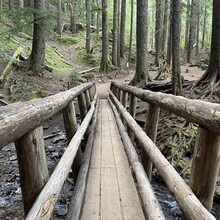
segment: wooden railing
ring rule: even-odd
[[[151,178],[152,163],[154,165],[178,203],[184,216],[188,219],[215,219],[213,215],[209,212],[211,210],[220,163],[219,157],[220,153],[220,105],[198,100],[191,100],[183,97],[153,92],[129,86],[118,84],[114,82],[111,84],[110,99],[110,103],[114,103],[113,110],[115,114],[118,125],[125,147],[130,162],[135,172],[138,185],[141,191],[143,203],[147,206],[151,206],[150,210],[146,207],[147,216],[151,219],[161,219],[162,215],[159,208],[155,208],[155,199],[152,194],[152,189],[148,188],[143,189],[143,182],[149,182],[142,171],[144,167],[149,179]],[[199,125],[196,141],[189,187],[163,155],[154,143],[156,139],[157,127],[160,107],[184,118],[188,121]],[[149,105],[145,126],[145,131],[137,125],[134,119],[137,98],[148,103]],[[137,168],[139,161],[130,139],[134,135],[142,146],[142,160],[143,168],[139,164]],[[129,137],[125,130],[119,115],[122,117],[128,128]],[[128,94],[130,99],[129,108],[130,115],[126,109],[128,105]],[[156,211],[155,215],[151,216],[152,209]],[[149,199],[143,195],[152,195]],[[136,172],[138,168],[140,172]],[[115,110],[117,108],[119,113]]]
[[[15,142],[19,167],[23,201],[26,218],[31,220],[36,219],[50,219],[51,214],[59,194],[71,168],[76,177],[82,162],[80,143],[89,127],[95,110],[97,99],[96,91],[94,82],[90,82],[76,87],[67,91],[45,98],[26,102],[22,102],[8,105],[0,108],[0,149],[11,142]],[[43,138],[43,130],[41,123],[53,116],[58,112],[62,112],[66,131],[69,144],[54,171],[49,178]],[[74,99],[77,98],[80,111],[81,125],[78,127],[76,119]],[[88,139],[90,139],[87,134]]]

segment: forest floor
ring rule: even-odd
[[[61,73],[45,71],[42,76],[35,76],[30,72],[24,71],[18,68],[18,66],[14,66],[3,89],[0,89],[0,99],[7,103],[10,103],[14,101],[21,101],[37,97],[43,97],[55,94],[59,92],[64,91],[71,85],[71,80],[69,75],[66,71]],[[21,191],[19,180],[19,175],[15,148],[13,144],[9,144],[0,151],[0,219],[15,219],[19,220],[23,218]],[[54,133],[54,137],[45,140],[45,145],[50,173],[61,157],[66,145],[66,140],[64,127],[62,117],[62,115],[58,114],[44,123],[43,125],[45,137]],[[47,44],[53,49],[59,52],[62,62],[68,64],[68,71],[72,72],[72,69],[77,69],[77,71],[81,71],[89,69],[93,67],[98,67],[100,60],[100,50],[96,48],[94,52],[96,59],[92,65],[87,63],[83,62],[79,55],[81,53],[84,46],[82,42],[80,42],[74,45],[61,45],[56,43],[56,41],[50,40]],[[111,71],[108,75],[104,75],[102,81],[100,74],[97,69],[93,71],[92,79],[96,81],[97,88],[100,98],[107,98],[111,81],[114,81],[128,84],[134,76],[135,68],[134,62],[130,66],[129,73],[128,75],[125,59],[122,63],[122,69],[120,72],[116,71]],[[54,214],[58,218],[64,218],[67,210],[67,205],[72,194],[73,186],[70,179],[67,180],[63,189],[63,195],[59,199]],[[185,80],[196,80],[205,72],[196,66],[191,66],[183,63],[182,61],[181,72]],[[139,102],[137,121],[144,121],[146,105]],[[158,73],[154,68],[153,71],[149,71],[151,78],[155,78]],[[7,63],[8,62],[0,62],[0,74],[4,69]],[[168,82],[172,79],[169,76],[161,81],[161,83]],[[153,55],[149,55],[150,61],[149,63],[153,63],[154,57]],[[82,76],[75,76],[74,80],[79,78]],[[204,60],[204,53],[200,58]]]

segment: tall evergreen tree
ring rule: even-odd
[[[211,90],[213,93],[215,88],[219,91],[220,77],[220,21],[220,1],[218,0],[213,0],[213,10],[212,27],[211,46],[210,60],[208,68],[201,78],[195,83],[195,86],[206,84]]]
[[[77,1],[75,0],[71,0],[70,4],[69,2],[70,17],[70,29],[72,33],[76,33],[76,15],[77,11],[76,9],[77,5]]]
[[[90,53],[90,31],[91,15],[91,4],[90,0],[86,0],[85,2],[86,6],[86,45],[85,49],[86,47],[86,52],[89,53]]]
[[[35,8],[34,17],[34,31],[33,35],[32,50],[29,59],[29,67],[34,73],[38,73],[37,74],[42,72],[44,68],[45,52],[45,19],[43,16],[43,11],[45,8],[45,0],[35,0],[34,3],[34,10]]]
[[[61,0],[57,0],[57,23],[56,30],[57,34],[62,35],[62,4]]]
[[[102,0],[102,55],[100,67],[100,72],[105,72],[105,73],[109,71],[109,44],[108,27],[108,1],[106,0]]]
[[[148,80],[148,75],[147,46],[147,40],[148,24],[147,26],[148,18],[148,0],[140,0],[138,1],[137,2],[137,16],[136,23],[137,21],[136,28],[136,56],[137,54],[136,63],[136,71],[134,77],[131,82],[132,85],[141,84],[145,84]]]
[[[115,66],[117,66],[117,51],[118,35],[118,28],[119,30],[118,23],[118,18],[119,20],[118,13],[118,0],[114,0],[113,7],[114,8],[113,13],[113,34],[112,51],[112,64]]]
[[[159,59],[161,44],[161,27],[162,21],[161,23],[162,19],[162,6],[161,2],[163,1],[159,0],[156,0],[156,17],[155,34],[155,53],[156,51],[155,56],[155,66],[159,66]]]
[[[121,18],[120,33],[120,54],[121,58],[124,58],[124,47],[125,35],[125,31],[126,15],[126,0],[122,0],[121,5]]]
[[[181,78],[180,61],[180,28],[181,22],[180,24],[181,6],[181,0],[172,0],[172,23],[171,21],[172,27],[172,91],[174,95],[181,95],[182,91],[182,82]]]

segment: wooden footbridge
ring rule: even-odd
[[[216,183],[219,171],[220,159],[220,105],[197,100],[191,100],[181,97],[144,90],[129,86],[112,83],[108,99],[99,100],[94,82],[90,82],[61,93],[46,98],[25,102],[14,103],[0,108],[0,149],[11,142],[15,142],[19,167],[25,216],[27,220],[40,219],[50,219],[59,194],[65,181],[71,172],[74,183],[74,192],[69,207],[66,219],[104,220],[129,219],[165,219],[163,212],[151,186],[151,175],[152,165],[156,168],[179,205],[185,219],[201,220],[216,219],[209,211],[211,210]],[[193,162],[189,186],[185,182],[161,153],[155,144],[160,107],[163,108],[194,123],[198,124],[198,132],[194,152]],[[68,141],[68,146],[52,174],[49,177],[43,138],[43,130],[41,123],[59,112],[62,112]],[[134,119],[137,99],[148,102],[148,110],[144,130],[138,126]],[[132,143],[134,137],[138,140],[142,148],[141,158],[140,159]],[[80,110],[81,124],[77,126],[75,108]],[[82,140],[86,144],[85,149],[81,149]]]

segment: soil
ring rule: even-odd
[[[0,152],[0,219],[16,219],[18,220],[23,218],[23,210],[18,168],[15,148],[13,142],[3,148]],[[33,78],[42,84],[46,88],[45,93],[41,96],[46,96],[55,94],[68,88],[68,77],[65,75],[56,74],[46,71],[45,71],[43,76],[33,76],[31,72],[24,72],[14,67],[4,88],[0,90],[0,96],[3,101],[8,103],[12,102],[10,95],[11,86],[17,79],[22,77],[34,82]],[[45,140],[45,147],[47,155],[48,167],[51,173],[58,162],[67,145],[62,116],[63,115],[59,114],[43,123],[44,133],[45,138],[46,136],[54,134],[54,137]],[[114,72],[107,76],[104,76],[102,80],[99,73],[97,71],[95,78],[98,94],[100,98],[107,98],[111,80],[122,83],[126,83],[130,82],[134,75],[134,67],[132,65],[128,75],[125,63],[121,65],[125,67],[118,75]],[[63,219],[66,213],[68,204],[74,188],[72,181],[68,179],[65,184],[62,192],[55,209],[54,216],[57,219]],[[91,67],[81,63],[76,59],[76,51],[74,46],[57,46],[56,46],[67,62],[71,64],[73,68],[76,67],[80,70],[90,69]],[[182,75],[185,80],[196,80],[202,75],[204,71],[197,67],[190,67],[187,65],[181,65]],[[157,71],[149,71],[151,78],[155,78]],[[0,65],[0,72],[2,72],[6,64],[5,62]],[[167,83],[171,78],[167,78],[162,81]],[[53,45],[55,42],[49,42]]]

